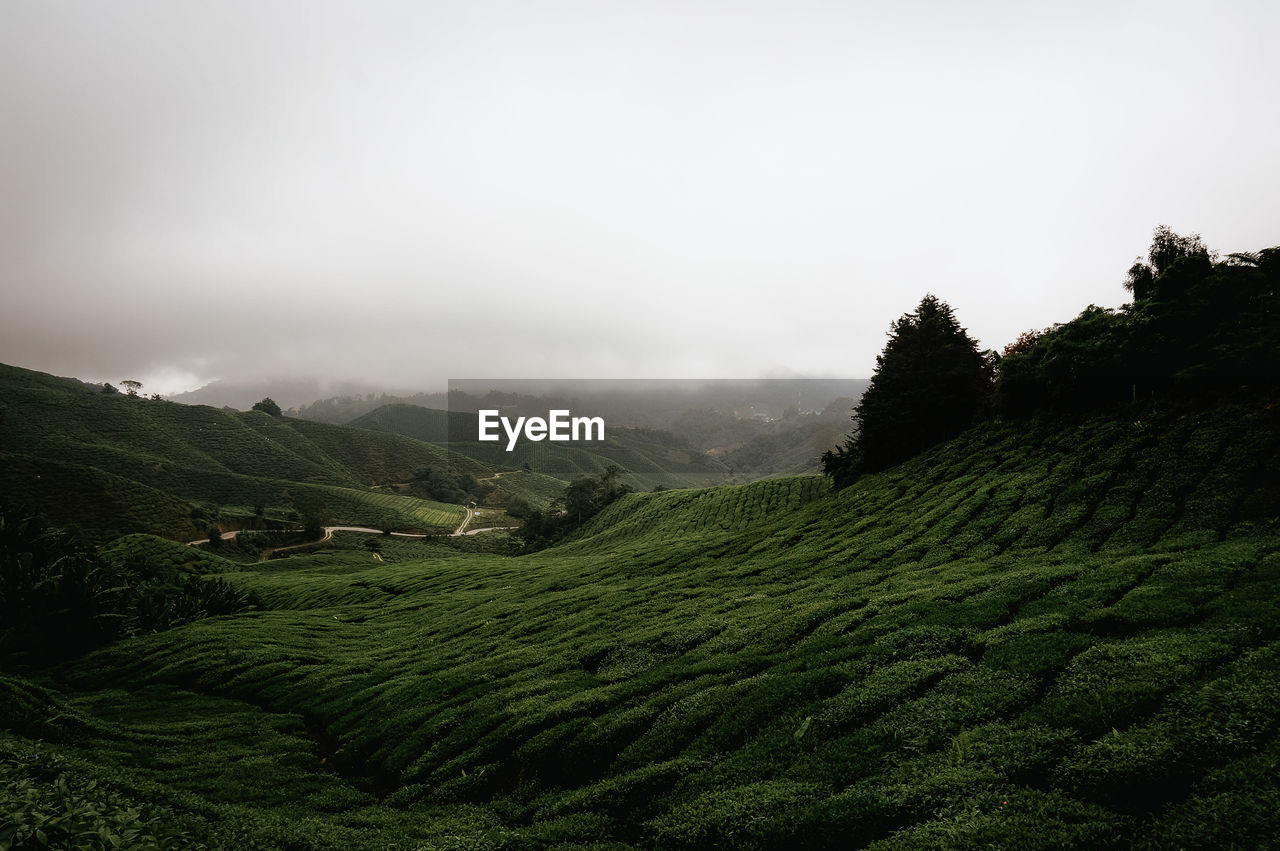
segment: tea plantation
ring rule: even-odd
[[[180,553],[140,536],[110,546],[216,577],[255,596],[259,608],[119,641],[54,669],[0,676],[0,843],[79,836],[136,847],[281,848],[1268,848],[1280,841],[1280,408],[1271,397],[1240,396],[1209,408],[1129,407],[1120,415],[992,422],[834,494],[817,477],[623,496],[558,547],[518,557],[397,541],[378,562],[352,538],[338,549],[250,566]]]
[[[437,446],[397,435],[269,416],[257,411],[239,412],[96,392],[77,382],[0,364],[0,492],[101,543],[125,532],[145,532],[187,540],[203,535],[211,524],[238,528],[259,513],[259,520],[296,521],[307,506],[348,523],[420,531],[450,531],[466,516],[461,507],[376,490],[388,484],[402,482],[423,466],[444,465],[480,478],[493,474],[485,465]]]

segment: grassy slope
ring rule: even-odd
[[[486,504],[505,505],[513,498],[519,498],[538,508],[546,508],[552,503],[563,498],[567,482],[551,476],[530,471],[505,471],[498,477],[487,482],[494,486],[494,491],[485,499]]]
[[[257,504],[281,513],[297,505],[308,494],[325,500],[333,517],[341,522],[410,528],[426,525],[452,528],[463,515],[458,507],[363,492],[372,484],[406,480],[416,469],[445,460],[443,449],[402,436],[267,416],[259,412],[232,413],[210,408],[93,392],[78,383],[0,364],[0,484],[9,497],[42,510],[58,522],[77,526],[96,538],[120,531],[141,531],[186,538],[199,531],[190,521],[191,503],[219,504],[250,515]],[[488,468],[469,459],[455,459],[475,475],[490,475]]]
[[[613,462],[628,472],[624,480],[638,488],[649,489],[656,485],[679,486],[720,483],[728,479],[728,471],[715,459],[675,443],[670,435],[625,428],[607,428],[605,441],[571,446],[522,440],[508,453],[505,438],[495,443],[481,443],[473,439],[476,432],[475,415],[434,410],[401,403],[382,407],[352,421],[351,426],[403,435],[420,440],[444,443],[449,441],[451,424],[454,440],[448,444],[455,452],[477,459],[493,469],[517,469],[527,465],[534,471],[566,481],[585,475],[597,475]]]
[[[737,488],[630,495],[564,547],[517,559],[478,555],[383,564],[311,557],[227,577],[257,590],[272,609],[244,617],[213,619],[103,649],[63,673],[64,695],[12,684],[5,708],[19,733],[48,740],[40,752],[76,778],[98,777],[126,796],[167,806],[194,832],[223,841],[327,847],[494,847],[601,841],[668,847],[976,847],[1264,847],[1280,836],[1280,538],[1280,409],[1251,402],[1213,412],[1084,422],[1070,429],[1025,422],[979,431],[838,494],[817,498],[816,480],[774,480]],[[0,748],[15,753],[31,746],[10,738]]]
[[[381,406],[351,421],[348,425],[378,431],[403,435],[428,443],[448,443],[452,435],[470,434],[476,429],[476,419],[474,415],[461,412],[452,412],[402,403],[394,403]]]

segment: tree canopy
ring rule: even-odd
[[[984,413],[995,416],[1024,416],[1042,413],[1080,413],[1104,407],[1180,397],[1220,395],[1251,387],[1280,384],[1280,246],[1217,257],[1197,234],[1183,236],[1162,225],[1155,229],[1148,254],[1130,267],[1125,283],[1134,301],[1115,310],[1091,305],[1072,320],[1041,331],[1027,331],[1005,349],[1005,357],[982,352],[958,323],[950,306],[928,294],[916,309],[894,322],[871,383],[852,417],[858,428],[836,449],[823,454],[823,467],[839,489],[863,474],[887,468],[957,434]]]
[[[838,450],[823,455],[824,469],[841,488],[862,473],[882,470],[958,433],[975,419],[991,386],[991,364],[957,320],[951,307],[932,294],[926,295],[914,312],[905,314],[892,324],[887,345],[877,358],[876,371],[853,416],[857,429]]]
[[[1125,284],[1134,300],[1117,311],[1091,306],[1071,321],[1053,326],[1007,356],[999,365],[995,410],[1007,415],[1025,415],[1043,411],[1085,411],[1103,406],[1179,396],[1224,394],[1245,386],[1274,385],[1280,375],[1280,247],[1232,254],[1220,262],[1198,235],[1180,236],[1163,225],[1155,229],[1147,262],[1137,261],[1130,269]]]
[[[266,397],[252,406],[252,410],[264,412],[271,416],[278,417],[282,416],[282,411],[279,405],[270,397]]]
[[[612,502],[631,491],[631,487],[619,481],[625,470],[611,463],[597,477],[587,476],[578,477],[566,487],[561,504],[563,510],[549,509],[545,512],[530,508],[523,509],[523,523],[518,534],[527,549],[534,550],[548,546],[570,534]]]

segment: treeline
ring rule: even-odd
[[[1245,387],[1273,387],[1280,378],[1280,246],[1219,258],[1196,235],[1182,236],[1163,226],[1157,228],[1147,257],[1134,262],[1124,282],[1133,302],[1113,310],[1091,305],[1072,321],[1025,333],[999,353],[979,350],[946,303],[929,294],[916,309],[895,321],[869,387],[853,414],[856,428],[839,448],[823,455],[823,468],[841,488],[863,474],[888,468],[986,418],[1081,413],[1141,401],[1172,399],[1208,399]]]
[[[1021,416],[1041,410],[1085,410],[1140,398],[1213,395],[1243,386],[1273,385],[1280,377],[1280,246],[1218,259],[1196,235],[1183,237],[1162,226],[1157,230],[1146,262],[1139,261],[1130,268],[1125,285],[1134,297],[1132,303],[1116,311],[1091,306],[1071,321],[1040,332],[1009,348],[1000,366],[995,391],[999,413]]]
[[[619,480],[624,471],[619,466],[611,464],[597,476],[585,476],[577,478],[566,487],[563,498],[544,510],[540,510],[519,499],[513,499],[506,512],[523,520],[517,534],[522,542],[522,548],[529,551],[545,548],[566,537],[579,528],[608,505],[633,489]]]

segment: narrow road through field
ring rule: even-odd
[[[383,534],[383,530],[375,528],[354,526],[326,526],[322,537],[314,541],[265,550],[262,554],[263,559],[274,553],[330,541],[335,531],[346,531],[373,534]],[[504,529],[510,527],[497,526],[485,527],[467,530],[467,527],[473,519],[482,513],[482,509],[475,509],[461,505],[466,514],[463,520],[450,535],[454,537]],[[394,537],[421,538],[430,537],[427,533],[391,532]],[[486,481],[521,472],[517,470],[495,472],[495,474],[476,481]],[[221,533],[219,540],[233,540],[241,529]],[[187,546],[197,546],[210,543],[209,537],[188,542]],[[298,530],[273,529],[275,530],[242,530],[247,531],[281,532]]]
[[[219,540],[233,540],[237,535],[239,530],[235,530],[221,533]],[[196,546],[207,543],[212,539],[206,538],[205,538],[187,542],[187,546]],[[287,530],[268,530],[271,531],[289,531]]]
[[[454,531],[451,536],[459,536],[463,534],[466,527],[470,522],[475,514],[475,512],[472,508],[463,506],[466,512],[466,517]]]
[[[367,527],[345,526],[326,526],[322,537],[316,540],[265,550],[260,554],[264,560],[272,554],[331,541],[335,532],[353,532],[380,535],[386,534],[382,529]],[[483,532],[509,528],[499,526],[478,528],[469,530],[465,529],[471,520],[482,512],[478,509],[465,508],[466,516],[450,536],[474,535]],[[240,531],[285,532],[296,532],[296,529],[271,529],[269,530],[234,530],[225,532],[220,535],[219,540],[224,541],[234,540]],[[433,536],[427,533],[397,532],[392,531],[389,536],[408,538],[425,538]],[[199,546],[209,544],[211,539],[203,538],[187,542],[187,546]]]

